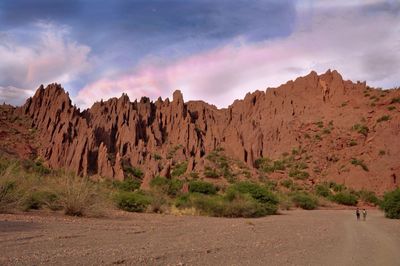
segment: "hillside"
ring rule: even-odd
[[[40,87],[32,98],[28,99],[24,105],[16,108],[3,104],[0,128],[2,153],[40,160],[52,168],[63,168],[98,179],[102,178],[122,180],[127,177],[141,180],[143,187],[147,187],[151,179],[158,175],[186,179],[201,178],[221,184],[244,179],[278,181],[291,180],[308,188],[321,181],[334,181],[355,189],[368,189],[379,193],[396,188],[400,180],[400,162],[398,158],[400,151],[400,89],[384,90],[371,88],[364,82],[345,81],[337,71],[329,71],[320,75],[314,72],[278,87],[247,94],[243,100],[237,100],[227,108],[221,109],[200,101],[184,102],[181,91],[175,91],[172,100],[159,98],[155,103],[144,97],[139,101],[131,102],[127,95],[96,103],[89,109],[82,111],[73,106],[68,95],[58,83]]]

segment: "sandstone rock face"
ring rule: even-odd
[[[400,89],[385,91],[369,88],[365,83],[346,81],[335,71],[329,71],[321,75],[314,72],[278,87],[247,94],[243,100],[237,100],[227,108],[221,109],[200,101],[184,102],[181,91],[174,92],[172,101],[159,99],[153,103],[147,97],[131,102],[127,95],[96,103],[91,108],[81,112],[73,106],[67,93],[57,84],[41,86],[33,97],[27,100],[26,104],[15,111],[20,114],[28,116],[32,121],[32,127],[36,128],[40,137],[39,154],[51,168],[67,168],[79,174],[121,180],[126,177],[128,168],[140,168],[144,173],[142,179],[145,187],[155,175],[171,176],[174,166],[182,162],[187,162],[186,176],[193,172],[202,174],[206,163],[205,156],[219,147],[230,157],[245,164],[251,176],[255,178],[255,163],[258,158],[265,157],[278,159],[284,152],[291,153],[294,148],[307,151],[310,177],[306,182],[314,183],[323,180],[332,180],[359,189],[364,188],[380,192],[395,188],[400,180],[400,135],[400,105],[395,99],[400,96]],[[368,172],[350,162],[356,158],[368,165]],[[368,132],[359,132],[351,127],[357,124],[368,127]],[[376,122],[384,115],[390,118],[384,121]],[[283,174],[273,173],[270,179]]]

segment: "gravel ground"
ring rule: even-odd
[[[0,265],[111,265],[115,264],[130,265],[400,265],[400,220],[385,219],[380,211],[370,210],[367,221],[356,221],[353,210],[323,210],[309,211],[295,210],[278,215],[255,219],[231,219],[204,217],[125,213],[119,213],[110,218],[76,218],[44,213],[16,214],[0,215]]]

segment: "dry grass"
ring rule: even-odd
[[[105,209],[109,208],[107,191],[102,191],[104,188],[86,178],[79,177],[73,174],[62,172],[52,172],[47,175],[24,169],[18,162],[13,162],[4,167],[4,161],[0,173],[0,212],[4,212],[27,211],[33,209],[63,210],[65,214],[76,216],[88,216],[92,217],[103,216]]]

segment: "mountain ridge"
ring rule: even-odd
[[[308,178],[294,178],[310,187],[319,182],[332,180],[356,189],[369,189],[380,193],[398,186],[397,178],[400,174],[400,165],[395,155],[400,153],[400,143],[396,140],[400,133],[399,103],[392,100],[400,97],[400,90],[380,90],[371,88],[364,82],[345,81],[336,70],[319,75],[313,71],[307,75],[288,82],[278,87],[246,94],[243,100],[235,100],[229,107],[220,109],[201,101],[184,101],[182,93],[178,90],[173,93],[172,100],[160,98],[153,102],[147,96],[132,102],[125,93],[120,97],[94,103],[90,108],[81,111],[73,105],[68,93],[58,84],[51,84],[46,87],[40,86],[34,95],[22,106],[13,110],[16,115],[30,118],[30,128],[37,130],[38,147],[35,156],[40,157],[50,168],[65,168],[81,175],[121,180],[132,176],[132,169],[139,169],[144,174],[134,177],[141,179],[143,188],[147,186],[152,178],[158,175],[170,177],[180,165],[184,171],[180,171],[178,177],[189,179],[191,175],[221,183],[231,182],[230,178],[241,179],[255,179],[266,178],[277,181],[289,178],[290,172],[307,172]],[[279,160],[290,155],[292,161],[307,164],[307,169],[294,169],[293,165],[287,165],[285,170],[261,171],[258,163],[260,159]],[[228,166],[221,167],[216,159],[210,160],[209,155],[215,155],[217,150],[220,157],[228,161]],[[365,163],[368,171],[358,165]],[[384,116],[389,117],[377,123]],[[356,126],[364,128],[365,133]]]

